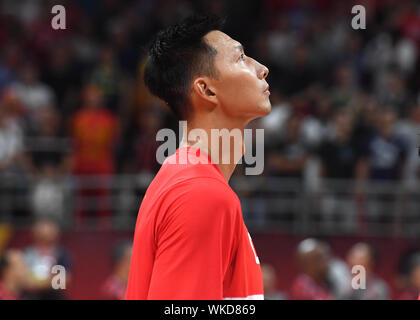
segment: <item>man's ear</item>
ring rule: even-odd
[[[193,90],[196,95],[200,98],[212,104],[217,104],[218,100],[217,102],[216,89],[211,84],[211,79],[207,77],[199,77],[194,80],[193,85]]]

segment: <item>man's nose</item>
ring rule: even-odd
[[[265,66],[261,64],[260,65],[259,73],[258,77],[261,79],[265,79],[269,73],[269,69]]]

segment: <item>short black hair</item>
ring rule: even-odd
[[[191,80],[196,76],[206,76],[217,78],[218,72],[214,65],[214,58],[217,53],[216,49],[207,43],[203,37],[212,30],[221,30],[224,24],[225,19],[219,17],[214,15],[196,15],[190,17],[159,32],[151,42],[144,74],[144,81],[150,92],[165,101],[179,119],[185,119],[189,114],[190,99],[189,99]]]

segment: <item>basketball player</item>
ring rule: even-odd
[[[267,80],[268,68],[245,54],[241,44],[221,31],[223,22],[215,16],[197,16],[189,18],[158,33],[151,45],[144,77],[145,83],[152,93],[166,102],[179,118],[187,121],[188,128],[176,153],[167,158],[147,190],[139,210],[135,232],[130,272],[125,299],[263,299],[263,285],[260,263],[250,236],[243,220],[239,199],[228,183],[237,163],[233,161],[222,163],[224,149],[214,147],[218,141],[197,138],[192,142],[187,139],[191,130],[202,129],[211,137],[211,129],[243,130],[251,120],[268,114],[271,109]],[[244,139],[229,150],[232,159],[236,150],[244,151]]]

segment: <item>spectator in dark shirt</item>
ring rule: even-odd
[[[286,223],[291,223],[296,213],[294,200],[299,198],[301,186],[304,180],[305,168],[308,162],[310,154],[307,146],[303,140],[301,128],[302,120],[299,114],[295,113],[288,118],[285,128],[285,132],[281,134],[279,139],[270,139],[267,149],[267,160],[266,171],[268,175],[285,179],[281,182],[286,188],[282,190],[274,190],[277,192],[276,197],[272,202],[268,202],[266,206],[268,215],[273,214],[277,217],[281,216]]]
[[[349,110],[339,110],[334,116],[333,120],[334,124],[334,132],[332,136],[323,143],[321,145],[318,152],[322,162],[322,176],[331,179],[350,179],[354,177],[356,164],[358,155],[358,150],[356,142],[353,137],[353,117]]]
[[[269,147],[267,159],[268,165],[267,169],[269,173],[276,176],[292,178],[302,178],[303,174],[304,168],[309,158],[309,152],[301,138],[301,118],[297,113],[291,115],[287,122],[284,135],[284,138],[277,142],[272,143]]]
[[[74,58],[70,43],[62,41],[54,44],[50,50],[48,50],[49,58],[46,66],[42,73],[44,81],[53,89],[57,99],[56,105],[64,115],[68,116],[70,111],[69,106],[70,97],[75,94],[76,90],[80,88],[80,79],[84,76],[80,71],[82,66]]]
[[[375,180],[391,180],[396,181],[401,178],[407,152],[404,140],[395,133],[394,128],[396,117],[395,111],[391,108],[385,108],[382,110],[378,110],[378,119],[376,125],[376,130],[366,141],[362,147],[362,157],[359,162],[359,172],[358,179],[365,178]]]
[[[322,219],[326,228],[336,228],[338,221],[343,229],[350,230],[355,227],[355,208],[352,199],[348,197],[348,193],[352,193],[350,181],[355,175],[355,171],[357,160],[359,156],[359,151],[356,140],[353,134],[354,128],[354,118],[352,112],[347,109],[338,109],[333,117],[330,136],[320,146],[318,150],[318,154],[321,161],[321,177],[323,177],[323,188],[317,191],[317,195],[320,201],[320,207]]]
[[[389,106],[378,111],[377,120],[374,133],[366,138],[364,143],[361,148],[361,157],[359,158],[356,170],[356,198],[361,208],[366,204],[366,211],[362,213],[363,221],[378,223],[386,223],[390,224],[391,221],[397,222],[394,218],[396,211],[395,205],[396,195],[388,192],[392,186],[389,183],[395,184],[401,181],[405,168],[408,151],[405,143],[402,137],[395,133],[395,127],[396,113],[394,109]],[[365,195],[366,182],[371,182],[375,185],[385,182],[385,187],[389,187],[383,192],[374,188],[372,184],[369,188],[371,197],[367,200]]]
[[[59,114],[55,108],[51,107],[44,107],[39,113],[38,117],[39,121],[38,127],[26,140],[26,146],[28,166],[28,170],[33,174],[42,174],[42,172],[47,166],[58,174],[63,174],[68,172],[69,168],[69,156],[70,146],[69,139],[64,137],[60,133],[60,127],[61,119]]]
[[[284,90],[287,95],[292,95],[305,90],[313,83],[315,79],[314,74],[316,73],[316,69],[310,58],[310,51],[307,45],[303,41],[302,43],[297,44],[292,55],[293,57],[288,65],[280,73],[284,74],[284,80],[282,81],[284,86]]]

